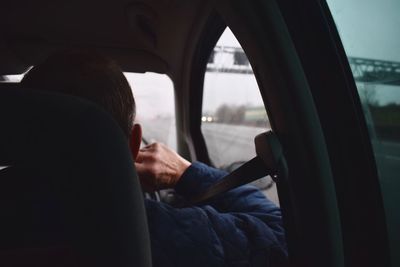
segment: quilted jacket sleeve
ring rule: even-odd
[[[287,266],[287,252],[280,210],[256,188],[251,186],[243,186],[223,194],[206,205],[187,208],[177,209],[165,204],[156,203],[151,201],[146,202],[150,231],[152,238],[152,243],[154,266]],[[191,167],[186,171],[175,189],[182,196],[191,196],[203,190],[216,181],[222,178],[226,173],[199,163],[193,163]]]

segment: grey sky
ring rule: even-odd
[[[348,56],[376,59],[400,62],[400,0],[327,0],[340,35],[346,52]],[[378,85],[368,86],[368,90],[375,90],[375,100],[381,105],[385,105],[391,103],[400,103],[400,89],[398,86]],[[362,91],[364,87],[359,85],[359,90]]]
[[[158,116],[174,116],[174,96],[173,83],[167,75],[147,72],[148,73],[125,73],[125,75],[131,85],[133,93],[134,94],[137,107],[137,120],[148,119],[152,119]]]
[[[241,47],[235,36],[233,34],[229,28],[227,28],[221,36],[217,43],[217,45],[222,46],[226,46]]]
[[[349,56],[377,59],[400,62],[400,0],[326,0],[330,8],[346,51]]]

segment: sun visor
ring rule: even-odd
[[[168,73],[169,69],[168,64],[161,58],[153,53],[143,50],[124,48],[103,47],[99,46],[94,47],[86,44],[72,45],[66,45],[50,44],[46,42],[29,42],[25,41],[15,41],[6,45],[2,42],[0,42],[0,57],[1,61],[0,68],[0,75],[22,74],[28,70],[30,66],[33,66],[43,61],[50,55],[61,50],[93,50],[101,53],[115,60],[120,66],[124,72],[137,72],[141,73],[145,72]]]

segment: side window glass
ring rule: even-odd
[[[11,82],[9,83],[19,82],[21,81],[24,75],[25,74],[22,74],[18,75],[8,75],[0,76],[0,82]]]
[[[230,171],[256,156],[254,142],[255,136],[270,129],[269,121],[259,89],[250,64],[245,53],[228,27],[220,38],[209,58],[204,81],[204,86],[201,129],[205,140],[210,158],[215,166]],[[278,204],[278,200],[275,187],[271,179],[268,177],[255,182],[269,197],[274,202]]]
[[[167,75],[149,72],[145,73],[135,73],[125,72],[124,74],[128,81],[132,89],[136,104],[136,116],[135,121],[141,124],[143,132],[143,139],[142,146],[156,141],[161,142],[176,150],[176,133],[173,83]],[[25,74],[21,74],[17,75],[10,75],[0,76],[0,82],[8,82],[13,83],[21,81]]]
[[[173,84],[167,75],[154,73],[124,73],[131,86],[135,98],[136,106],[136,122],[140,123],[142,127],[144,144],[151,143],[156,141],[161,142],[176,150],[176,136],[175,119],[174,96]]]
[[[378,170],[381,188],[383,196],[391,249],[392,266],[400,266],[400,214],[398,206],[400,202],[400,83],[400,40],[399,36],[400,18],[399,14],[400,8],[400,1],[391,1],[387,0],[379,1],[368,0],[364,1],[356,0],[327,0],[328,4],[340,34],[358,90],[368,128]]]

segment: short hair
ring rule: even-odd
[[[53,54],[43,62],[35,66],[26,74],[21,83],[25,86],[33,89],[57,92],[70,95],[78,96],[91,101],[101,106],[112,115],[129,139],[131,133],[136,112],[135,101],[130,86],[122,71],[116,63],[110,59],[98,53],[82,51],[64,51]]]

